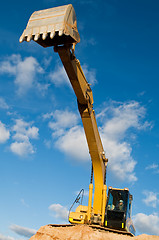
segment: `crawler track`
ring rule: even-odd
[[[101,225],[87,225],[85,226],[89,226],[89,227],[97,230],[106,232],[106,231],[115,233],[120,234],[126,235],[134,237],[134,235],[132,233],[120,230],[114,229],[109,228],[100,226]],[[48,226],[55,227],[72,227],[77,225],[79,224],[48,224]]]

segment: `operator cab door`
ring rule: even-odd
[[[108,192],[108,197],[106,209],[105,224],[106,227],[117,229],[125,229],[126,221],[127,206],[128,198],[128,191],[117,189],[110,188]]]
[[[131,196],[128,189],[117,189],[109,188],[106,209],[105,222],[105,226],[109,228],[116,229],[124,231],[130,232],[134,235],[135,234],[135,230],[131,219],[131,213],[132,195]]]

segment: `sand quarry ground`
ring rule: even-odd
[[[94,230],[88,226],[83,225],[79,225],[70,227],[52,227],[48,225],[41,227],[34,236],[29,239],[32,240],[80,240],[159,240],[159,236],[148,235],[144,234],[134,237],[119,234],[108,232],[101,232],[97,230]]]

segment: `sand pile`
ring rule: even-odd
[[[42,226],[33,237],[30,238],[30,240],[78,240],[131,240],[159,240],[159,236],[153,236],[144,234],[139,236],[134,237],[123,235],[121,235],[109,232],[101,232],[97,230],[94,230],[88,226],[83,225],[79,225],[70,227],[52,227],[48,225],[44,226]]]

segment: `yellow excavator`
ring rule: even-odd
[[[130,193],[128,188],[120,189],[109,187],[108,195],[107,196],[106,175],[106,171],[108,160],[105,156],[105,154],[99,133],[96,121],[95,114],[93,107],[93,97],[90,85],[87,81],[83,72],[79,61],[75,56],[75,45],[80,42],[80,38],[77,27],[76,15],[72,4],[62,6],[34,12],[29,19],[27,26],[19,40],[20,42],[33,40],[44,47],[54,47],[54,51],[58,53],[65,69],[73,89],[77,97],[78,107],[81,117],[87,141],[92,163],[92,168],[91,181],[89,187],[89,193],[88,206],[79,205],[74,212],[70,210],[69,217],[69,222],[72,224],[87,224],[93,228],[121,233],[129,234],[133,236],[135,235],[135,229],[131,217],[132,196]],[[94,176],[94,199],[93,196],[93,174]],[[80,196],[78,196],[75,202],[78,202]]]

